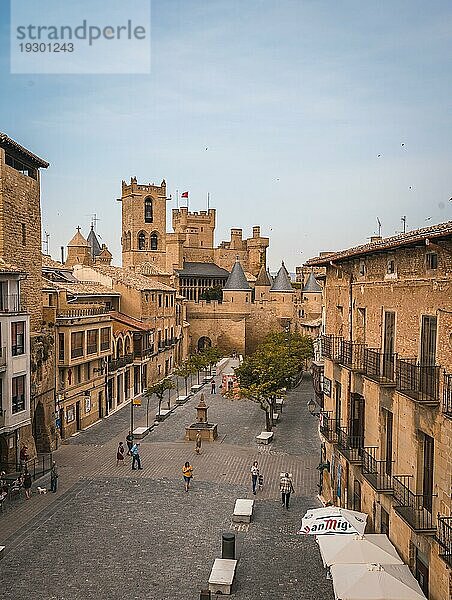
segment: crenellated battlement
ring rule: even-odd
[[[151,194],[158,196],[162,196],[166,197],[166,181],[163,179],[160,185],[154,183],[142,184],[137,184],[137,177],[131,177],[130,184],[123,180],[122,183],[122,198],[121,199],[137,193],[144,194]]]

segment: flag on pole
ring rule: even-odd
[[[186,191],[181,194],[181,198],[185,198],[188,199],[189,195],[189,193],[190,192]]]

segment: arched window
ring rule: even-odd
[[[121,338],[119,338],[117,342],[117,350],[116,357],[118,358],[122,356],[123,354],[123,343]]]
[[[158,238],[157,233],[152,233],[150,237],[150,249],[153,250],[157,250],[158,246]]]
[[[138,250],[145,250],[146,248],[146,235],[144,232],[140,232],[138,235]]]
[[[147,197],[144,202],[144,219],[146,223],[152,223],[153,221],[153,207],[152,198],[148,197]]]

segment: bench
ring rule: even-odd
[[[203,386],[202,384],[195,384],[197,385],[192,385],[191,390],[192,393],[195,394],[201,390]]]
[[[173,411],[166,409],[161,409],[159,414],[158,412],[155,417],[156,422],[157,421],[162,421],[166,419],[171,413]]]
[[[236,499],[232,520],[235,522],[250,523],[252,517],[254,506],[254,500],[250,499]]]
[[[211,382],[213,378],[212,376],[205,376],[203,379],[203,383],[206,384],[211,383]]]
[[[145,437],[148,433],[150,429],[149,427],[138,427],[133,430],[133,435],[134,439],[141,439]]]
[[[188,401],[189,397],[188,395],[182,395],[177,397],[176,402],[179,405],[183,404]]]
[[[272,415],[273,421],[278,421],[280,417],[280,413],[278,413],[274,412]]]
[[[237,560],[229,559],[221,559],[217,558],[214,562],[208,581],[209,585],[209,590],[215,594],[220,594],[231,595],[231,588],[235,574],[236,564],[237,566]]]
[[[0,546],[0,559],[2,559],[4,554],[5,546]]]
[[[267,444],[271,441],[272,441],[274,433],[268,431],[264,431],[255,437],[258,444]]]

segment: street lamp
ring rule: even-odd
[[[311,398],[307,403],[307,407],[309,411],[312,416],[318,417],[320,416],[320,412],[315,412],[315,410],[317,406],[316,402]]]

